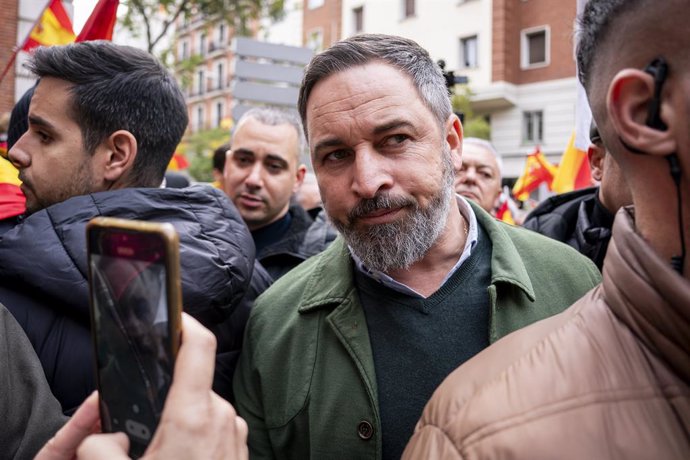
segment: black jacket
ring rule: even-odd
[[[96,215],[172,223],[179,232],[183,304],[186,311],[226,340],[219,340],[219,351],[230,351],[241,343],[241,338],[234,343],[229,339],[241,334],[245,323],[230,317],[244,299],[254,266],[254,248],[252,239],[240,215],[222,192],[207,186],[196,186],[183,189],[126,189],[74,197],[33,214],[0,237],[0,300],[14,315],[27,334],[39,357],[52,390],[66,411],[76,407],[95,388],[90,327],[85,225]],[[226,326],[237,330],[218,332]]]
[[[611,234],[611,229],[614,217],[601,203],[598,198],[598,187],[593,187],[553,196],[544,201],[531,212],[523,224],[523,227],[568,244],[593,261],[601,271]]]
[[[289,211],[291,218],[290,226],[281,239],[262,248],[257,254],[257,258],[275,281],[279,278],[306,259],[323,251],[337,237],[337,233],[328,221],[322,210],[314,220],[299,204],[291,204]]]

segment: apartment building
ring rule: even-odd
[[[305,45],[318,42],[320,36],[322,48],[339,39],[358,33],[382,33],[400,35],[413,39],[428,50],[434,60],[444,59],[447,69],[468,78],[474,112],[486,117],[491,126],[492,141],[503,158],[506,177],[517,177],[522,171],[525,155],[538,146],[552,161],[557,162],[575,125],[576,75],[573,57],[573,30],[577,0],[305,0],[304,17]]]
[[[177,76],[185,91],[191,132],[195,132],[220,127],[224,120],[230,116],[230,105],[231,101],[229,68],[232,58],[231,43],[232,33],[230,27],[224,22],[209,22],[199,15],[192,18],[178,20],[174,45]]]

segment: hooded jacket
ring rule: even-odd
[[[299,204],[292,204],[288,211],[291,218],[290,225],[283,238],[270,244],[257,252],[256,257],[275,281],[306,259],[323,251],[336,239],[337,233],[328,221],[323,210],[314,219]]]
[[[690,449],[690,282],[673,271],[666,260],[662,260],[634,229],[632,208],[623,208],[616,217],[601,284],[563,313],[511,334],[457,369],[439,387],[426,407],[403,457],[407,459],[457,459],[468,458],[537,459],[687,459]]]
[[[599,188],[595,187],[570,192],[553,196],[544,201],[530,213],[523,224],[523,227],[534,231],[567,244],[574,248],[594,262],[601,271],[610,238],[614,215],[605,208],[598,198]]]
[[[76,407],[95,388],[90,327],[88,276],[85,227],[89,220],[97,216],[103,216],[172,223],[179,234],[183,304],[185,311],[208,327],[219,327],[242,301],[253,271],[254,256],[253,241],[240,215],[221,191],[205,186],[195,186],[182,189],[132,188],[77,196],[30,215],[20,224],[0,236],[0,300],[17,319],[36,350],[51,388],[66,410]],[[226,343],[219,343],[219,350],[227,350]],[[243,322],[237,332],[241,335]]]

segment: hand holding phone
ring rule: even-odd
[[[172,224],[144,222],[109,218],[95,218],[88,224],[87,231],[92,328],[100,404],[101,425],[104,432],[126,432],[130,442],[130,455],[136,458],[143,454],[150,442],[157,427],[171,382],[179,340],[181,305],[179,265],[179,239]]]
[[[146,459],[176,460],[205,459],[236,459],[243,460],[248,458],[247,440],[248,426],[235,412],[229,403],[211,391],[215,357],[215,340],[213,334],[190,316],[183,313],[184,330],[173,380],[161,419],[153,440],[145,453]],[[38,454],[36,460],[70,460],[75,457],[83,460],[107,458],[112,459],[127,458],[129,441],[122,433],[90,435],[96,427],[98,418],[98,406],[93,394],[84,403],[70,420]]]

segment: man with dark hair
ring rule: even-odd
[[[253,272],[254,254],[250,236],[239,215],[223,193],[206,186],[171,189],[160,188],[167,165],[188,124],[184,97],[174,79],[154,57],[143,51],[106,42],[83,42],[37,49],[28,66],[39,79],[28,110],[28,129],[10,150],[9,158],[19,170],[23,191],[27,198],[27,217],[0,237],[0,298],[26,332],[41,361],[52,390],[67,412],[77,406],[94,388],[90,331],[85,226],[92,217],[105,216],[173,223],[180,235],[183,301],[184,309],[227,340],[219,340],[219,353],[238,351],[244,322],[228,318],[242,301]]]
[[[298,104],[310,146],[312,162],[328,216],[342,235],[328,249],[297,267],[267,290],[252,310],[234,384],[238,412],[249,422],[249,449],[256,458],[399,458],[426,401],[443,378],[461,363],[511,331],[561,311],[600,280],[596,267],[569,247],[524,230],[499,223],[478,206],[455,194],[452,155],[461,155],[462,127],[451,106],[442,72],[425,50],[409,39],[382,35],[358,35],[337,43],[313,59],[305,73]]]
[[[292,198],[301,185],[307,169],[301,161],[306,145],[299,117],[295,113],[272,107],[257,107],[246,112],[237,123],[227,155],[224,174],[224,185],[226,193],[234,203],[250,230],[256,247],[256,257],[274,280],[279,278],[306,259],[323,251],[336,237],[336,233],[325,219],[313,219],[298,203],[293,203]]]
[[[231,147],[231,143],[226,143],[214,150],[212,161],[212,168],[213,186],[222,190],[224,189],[224,181],[223,177],[225,165],[226,157],[228,151]]]
[[[580,19],[581,34],[577,49],[579,73],[605,146],[614,157],[630,187],[634,206],[618,210],[605,262],[602,283],[565,312],[510,335],[451,374],[432,397],[405,452],[404,459],[437,458],[581,459],[586,458],[646,459],[687,459],[690,448],[690,261],[686,255],[690,232],[690,63],[689,11],[687,0],[589,0]]]
[[[550,197],[534,209],[523,223],[523,227],[570,245],[593,261],[601,271],[610,238],[615,213],[622,207],[632,203],[632,198],[626,181],[612,155],[608,154],[597,129],[593,122],[590,131],[591,144],[588,150],[589,165],[592,177],[599,182],[600,186],[578,190]]]

